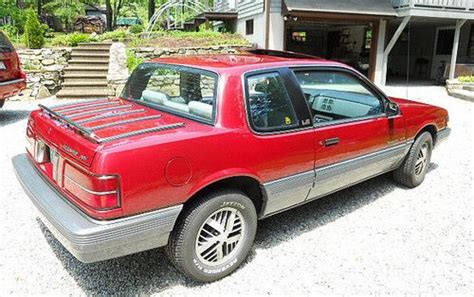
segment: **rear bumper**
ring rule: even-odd
[[[55,237],[60,241],[65,248],[81,261],[86,263],[95,262],[118,257],[166,245],[171,231],[182,208],[182,205],[175,206],[139,215],[108,221],[99,221],[87,216],[70,203],[50,185],[37,170],[25,153],[12,158],[17,177],[24,189],[41,214],[42,220]]]
[[[447,127],[448,128],[446,128],[442,130],[437,132],[436,142],[436,146],[437,146],[443,142],[450,137],[451,129]]]
[[[0,82],[0,100],[4,100],[9,97],[16,95],[18,93],[26,87],[26,84],[24,79],[17,79],[8,81],[2,82]]]

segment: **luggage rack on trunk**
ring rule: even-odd
[[[135,118],[124,120],[114,121],[114,122],[96,126],[89,128],[83,126],[79,123],[85,123],[96,120],[125,115],[133,114],[146,111],[143,109],[126,111],[119,113],[109,114],[105,114],[88,119],[79,121],[74,121],[67,116],[60,113],[63,112],[68,112],[76,109],[75,108],[65,109],[58,111],[52,109],[41,104],[39,104],[40,109],[51,117],[52,117],[75,129],[87,139],[95,143],[99,144],[137,135],[153,132],[155,132],[184,127],[185,123],[181,122],[160,126],[127,132],[102,138],[95,133],[95,131],[108,128],[122,124],[127,124],[135,122],[161,118],[161,115],[154,115]],[[127,105],[127,107],[131,107],[131,105]],[[58,108],[65,106],[57,106]],[[93,105],[97,107],[97,104]]]

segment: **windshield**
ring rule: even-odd
[[[208,71],[181,66],[155,63],[143,63],[136,68],[128,80],[121,97],[126,99],[135,101],[149,106],[158,109],[178,115],[209,123],[213,123],[215,117],[216,99],[217,75]]]

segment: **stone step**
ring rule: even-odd
[[[107,73],[93,73],[89,72],[83,73],[77,72],[74,72],[70,73],[66,73],[62,76],[65,80],[65,81],[74,79],[78,79],[85,80],[83,79],[98,80],[106,80],[107,78]]]
[[[102,59],[109,58],[109,53],[101,53],[93,52],[89,53],[85,52],[78,51],[80,52],[74,52],[74,50],[71,54],[72,59],[73,58],[88,59]]]
[[[73,99],[80,98],[106,98],[114,95],[112,91],[108,88],[98,87],[93,87],[95,88],[90,88],[86,89],[82,88],[64,88],[59,91],[56,95],[57,98],[75,98]]]
[[[474,85],[466,85],[462,87],[464,88],[463,89],[467,91],[471,91],[474,92]]]
[[[72,52],[83,52],[100,53],[109,53],[109,50],[111,50],[107,47],[77,47],[73,49]]]
[[[72,80],[68,80],[63,82],[62,85],[64,88],[81,88],[100,87],[107,87],[108,85],[107,80],[96,80],[84,79],[80,78],[82,79]]]
[[[78,46],[81,47],[106,47],[110,48],[112,44],[112,42],[95,42],[91,43],[79,43]]]
[[[107,64],[109,63],[109,59],[107,59],[103,58],[94,60],[84,58],[78,59],[79,58],[74,58],[70,60],[69,60],[68,64],[70,65],[74,65],[78,64],[83,65],[88,65],[103,64]]]
[[[104,66],[103,64],[97,65],[94,64],[90,65],[70,65],[64,69],[65,73],[67,71],[97,71],[101,72],[104,71],[108,71],[108,65],[106,65]]]
[[[94,70],[88,71],[80,70],[76,71],[74,70],[65,70],[64,73],[64,77],[67,77],[67,75],[76,75],[80,76],[89,75],[93,75],[99,77],[106,77],[108,73],[108,71],[101,70],[101,71]]]

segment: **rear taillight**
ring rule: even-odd
[[[90,207],[97,210],[106,210],[116,208],[120,206],[120,199],[119,180],[117,176],[113,175],[109,175],[97,176],[86,173],[72,166],[68,163],[65,163],[63,183],[64,189],[72,195]]]

